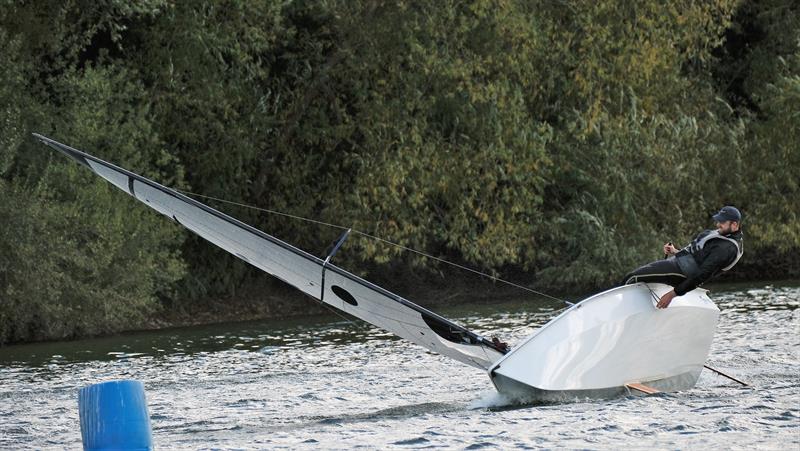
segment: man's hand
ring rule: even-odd
[[[675,290],[671,290],[662,296],[656,306],[656,307],[660,309],[664,309],[668,307],[672,301],[676,296]]]
[[[669,243],[664,244],[663,249],[665,255],[669,256],[677,254],[679,251],[678,249],[674,247],[674,246],[671,242]]]

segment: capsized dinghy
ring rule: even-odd
[[[665,391],[689,389],[695,384],[709,351],[719,312],[703,290],[698,289],[674,300],[667,310],[656,310],[653,299],[667,290],[666,286],[640,284],[616,288],[590,297],[568,309],[510,351],[501,343],[490,340],[330,263],[330,257],[321,259],[158,183],[41,135],[33,134],[40,141],[64,154],[151,208],[228,252],[295,287],[309,296],[435,352],[488,372],[495,386],[501,393],[532,399],[553,400],[568,397],[608,397],[626,392],[625,385],[640,383]]]

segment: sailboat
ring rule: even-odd
[[[159,213],[242,260],[283,281],[315,299],[432,351],[486,372],[498,391],[515,399],[554,401],[578,398],[607,398],[631,393],[631,389],[646,393],[685,390],[694,386],[706,362],[720,313],[703,288],[674,299],[669,309],[655,309],[658,298],[671,288],[665,285],[641,283],[618,287],[589,297],[573,305],[512,348],[496,340],[488,339],[402,297],[353,274],[331,263],[331,258],[347,235],[342,237],[325,260],[291,245],[168,187],[39,134],[34,137],[78,163]]]

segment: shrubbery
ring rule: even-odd
[[[739,206],[745,213],[747,265],[763,263],[758,273],[787,278],[800,276],[800,188],[800,15],[793,1],[654,2],[440,1],[402,3],[349,0],[326,2],[121,2],[109,0],[88,8],[68,3],[56,8],[7,2],[0,10],[0,127],[0,250],[0,342],[83,335],[136,327],[165,307],[175,308],[194,299],[226,296],[261,275],[150,212],[28,137],[34,130],[178,188],[347,226],[487,271],[525,273],[536,287],[553,290],[590,289],[609,285],[630,267],[657,256],[662,241],[682,242],[707,224],[708,214],[725,203]],[[430,263],[370,240],[353,238],[337,262],[382,277],[399,265],[430,272]],[[320,255],[339,231],[238,209],[233,215]]]

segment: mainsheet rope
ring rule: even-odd
[[[422,256],[490,279],[494,281],[502,283],[560,302],[564,303],[570,306],[575,304],[573,303],[556,297],[504,279],[467,267],[397,243],[352,228],[278,211],[223,199],[182,190],[175,190],[187,195],[202,198],[250,209],[312,223],[342,230],[351,229],[351,233],[363,236],[398,248],[410,252],[415,253]]]

